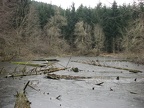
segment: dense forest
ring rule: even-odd
[[[125,56],[135,58],[144,61],[144,3],[140,2],[129,5],[124,4],[119,6],[115,1],[111,5],[111,7],[104,6],[101,2],[94,7],[96,8],[87,7],[80,5],[77,10],[73,2],[70,8],[66,9],[50,4],[28,0],[1,0],[0,3],[0,50],[0,59],[4,61],[19,57],[30,58],[34,56],[43,55],[48,55],[46,56],[55,55],[71,54],[76,55],[92,55],[96,56],[103,53],[123,53]]]

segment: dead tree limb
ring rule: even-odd
[[[25,86],[23,90],[25,94],[25,91],[30,81],[28,81]]]

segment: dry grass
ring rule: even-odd
[[[17,96],[16,102],[14,108],[31,108],[30,105],[30,103],[28,99],[24,93],[22,92],[23,93],[18,93]]]
[[[124,53],[124,57],[125,57],[131,61],[136,63],[143,64],[144,64],[144,51],[140,52],[142,53],[138,53],[134,52],[136,53],[133,52],[129,53],[131,52],[127,53]]]

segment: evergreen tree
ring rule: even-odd
[[[104,41],[105,51],[110,52],[112,52],[112,39],[111,32],[113,32],[111,28],[111,26],[113,23],[110,18],[111,16],[110,15],[111,9],[108,8],[108,9],[105,7],[103,7],[103,11],[102,14],[103,12],[102,18],[101,25],[103,29],[105,37],[105,43]]]
[[[103,16],[103,20],[102,22],[103,28],[105,35],[106,40],[105,42],[106,50],[109,52],[115,52],[118,48],[117,39],[120,38],[121,34],[120,32],[120,28],[123,27],[122,24],[121,15],[122,15],[119,10],[116,2],[114,0],[112,7],[113,8],[107,9],[105,8]]]
[[[68,32],[67,33],[65,37],[68,41],[71,47],[74,47],[75,36],[74,33],[75,25],[77,22],[76,12],[75,8],[75,4],[73,3],[71,7],[71,9],[67,9],[66,11],[67,25],[66,29],[64,29]]]
[[[43,29],[43,28],[47,23],[49,19],[53,16],[54,16],[54,6],[50,4],[41,3],[37,3],[37,6],[36,4],[39,14],[40,25],[42,29]]]

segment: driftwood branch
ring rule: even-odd
[[[102,83],[94,84],[97,85],[101,86],[101,85],[105,82],[100,82]]]
[[[26,89],[30,81],[28,81],[24,87],[23,91],[25,92]]]
[[[70,57],[68,62],[66,66],[66,69],[71,59],[71,57]]]
[[[37,91],[40,91],[40,89],[37,89],[30,85],[28,85],[29,87]]]
[[[53,68],[43,69],[38,71],[34,70],[36,68],[32,69],[32,72],[34,71],[35,73],[31,73],[23,74],[24,73],[18,74],[14,74],[5,76],[5,78],[14,77],[20,77],[27,76],[38,75],[42,75],[40,74],[44,73],[42,74],[51,73],[62,70],[66,70],[68,68]]]

